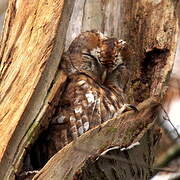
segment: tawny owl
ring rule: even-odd
[[[61,67],[66,74],[67,72],[68,78],[64,91],[62,95],[60,104],[56,113],[56,117],[52,121],[49,128],[49,156],[53,155],[57,151],[76,138],[90,129],[100,124],[122,112],[128,107],[126,104],[126,96],[124,93],[124,89],[128,80],[129,74],[123,61],[122,52],[126,45],[124,41],[106,37],[102,33],[93,30],[82,33],[73,41],[68,50],[64,55],[61,63]]]

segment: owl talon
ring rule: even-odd
[[[130,109],[131,110],[135,110],[133,111],[138,112],[140,111],[136,108],[137,107],[131,104],[128,104]]]
[[[121,107],[120,111],[120,115],[121,114],[128,111],[133,110],[136,112],[138,112],[138,110],[134,105],[130,104],[125,104]]]

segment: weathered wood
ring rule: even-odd
[[[136,149],[134,152],[130,150],[129,155],[132,159],[127,158],[129,157],[121,156],[124,152],[121,152],[120,156],[116,156],[118,162],[118,158],[123,158],[123,160],[127,162],[121,162],[117,168],[114,168],[114,171],[121,175],[119,179],[127,179],[128,176],[132,178],[132,174],[124,175],[129,169],[119,172],[119,168],[128,167],[128,161],[131,165],[129,166],[134,166],[130,163],[139,163],[139,171],[141,171],[145,174],[138,174],[134,168],[134,177],[139,177],[145,179],[142,177],[150,177],[150,171],[149,167],[152,167],[153,158],[153,154],[154,144],[156,140],[155,136],[152,136],[153,132],[150,133],[153,138],[149,141],[150,144],[140,141],[146,141],[149,139],[144,135],[148,136],[148,130],[152,129],[154,122],[157,118],[158,110],[159,103],[153,99],[149,99],[143,103],[138,106],[139,113],[133,111],[125,113],[118,117],[108,121],[84,134],[75,141],[71,143],[64,148],[60,151],[52,158],[49,161],[42,169],[33,179],[36,180],[46,180],[50,179],[54,180],[65,179],[70,180],[78,178],[83,179],[92,179],[92,176],[86,176],[86,174],[93,174],[89,172],[94,171],[94,178],[99,179],[112,179],[107,175],[110,174],[109,170],[103,172],[106,174],[103,177],[101,174],[103,167],[96,172],[95,171],[96,167],[92,166],[92,162],[96,160],[103,151],[115,146],[119,146],[119,151],[123,148],[127,147],[135,143],[140,142],[140,148]],[[89,168],[83,166],[87,166],[87,161],[91,161],[91,165],[88,166]],[[138,158],[132,154],[138,153]],[[150,159],[146,160],[147,155]],[[112,160],[116,164],[116,160]],[[137,161],[141,159],[141,163]],[[158,135],[156,132],[154,135]],[[112,163],[111,161],[110,165],[111,167]],[[86,170],[86,173],[82,173]],[[107,167],[108,170],[108,165],[106,163]],[[98,161],[102,161],[101,159]]]
[[[55,76],[63,49],[66,31],[73,4],[71,1],[40,0],[30,2],[28,1],[10,0],[7,14],[5,18],[5,26],[1,42],[0,57],[1,61],[0,68],[0,132],[0,175],[6,179],[14,179],[14,173],[22,157],[29,142],[32,138],[32,133],[39,122],[37,121],[33,122],[37,117],[41,109],[46,107],[48,103],[46,99],[53,80]]]

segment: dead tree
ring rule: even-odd
[[[145,0],[136,1],[132,0],[108,0],[104,1],[96,0],[78,0],[74,1],[68,0],[50,0],[48,1],[44,0],[30,1],[10,0],[5,19],[5,23],[0,45],[0,135],[0,174],[3,179],[15,179],[15,176],[21,171],[26,153],[30,149],[37,139],[40,134],[47,128],[49,121],[60,99],[61,91],[61,87],[66,77],[58,67],[60,62],[63,51],[80,32],[93,29],[97,29],[105,33],[109,36],[113,36],[127,41],[131,48],[128,55],[129,61],[128,66],[132,72],[132,76],[127,93],[131,102],[133,101],[137,106],[140,112],[128,112],[114,119],[108,121],[100,127],[96,127],[65,147],[54,156],[33,179],[92,179],[93,175],[98,179],[142,179],[147,179],[151,176],[154,153],[154,145],[158,138],[159,132],[154,129],[154,124],[157,119],[158,106],[162,99],[167,89],[167,83],[172,69],[176,48],[178,32],[178,19],[175,12],[177,11],[178,1],[172,0],[163,1]],[[84,145],[80,151],[77,146],[81,141]],[[112,147],[107,154],[101,153]]]

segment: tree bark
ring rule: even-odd
[[[40,0],[29,2],[29,0],[24,1],[16,0],[10,0],[5,20],[5,26],[1,42],[0,57],[1,61],[0,68],[0,120],[0,175],[6,179],[15,179],[15,172],[19,169],[23,159],[22,159],[27,147],[30,145],[39,124],[38,117],[47,107],[48,103],[47,99],[48,93],[59,65],[61,55],[63,51],[66,32],[67,27],[73,5],[71,1],[58,0],[60,1],[51,0],[47,2],[46,0]],[[61,79],[63,80],[63,75]]]
[[[128,66],[132,73],[131,79],[129,87],[126,91],[129,97],[129,101],[137,104],[150,97],[157,96],[161,100],[166,92],[168,79],[172,69],[176,48],[178,32],[178,20],[175,13],[176,9],[176,1],[169,0],[165,1],[143,0],[108,0],[104,1],[98,0],[78,0],[74,1],[52,0],[48,1],[42,0],[32,1],[34,2],[15,0],[10,0],[8,10],[6,16],[4,29],[0,47],[0,57],[1,61],[0,68],[0,135],[0,175],[6,179],[14,179],[16,174],[20,171],[27,148],[29,149],[40,133],[46,128],[61,94],[61,87],[66,77],[58,68],[63,49],[68,47],[71,42],[80,32],[93,29],[97,29],[109,36],[113,36],[128,42],[130,51],[127,55],[129,61]],[[58,153],[36,177],[36,179],[41,179],[41,173],[47,177],[52,177],[54,170],[46,172],[47,166],[50,170],[50,165],[60,169],[60,163],[59,158],[67,151],[66,157],[70,159],[68,147],[74,148],[72,143]],[[133,136],[146,137],[153,132],[147,131],[154,126],[149,126],[154,121],[148,116],[147,123],[136,135],[130,134],[133,137],[130,142],[125,139],[121,142],[117,141],[120,148],[129,146],[138,139]],[[97,131],[98,127],[79,138],[78,142],[82,140],[89,142],[91,138],[89,134]],[[101,152],[98,145],[93,153]],[[55,171],[54,179],[57,179],[59,174]],[[142,139],[144,146],[148,146],[147,142]],[[140,119],[136,122],[135,114],[133,123],[139,123]],[[84,162],[77,161],[82,167]],[[111,146],[111,142],[105,146],[107,148]],[[151,160],[145,164],[151,166]],[[77,172],[78,168],[74,168],[72,172]],[[84,157],[80,151],[84,161],[87,154]],[[107,126],[102,124],[102,129]],[[127,127],[125,133],[129,133]],[[148,126],[146,131],[142,130]],[[151,173],[148,170],[146,175]],[[146,149],[146,151],[151,151],[151,149]],[[153,145],[153,141],[149,144]],[[148,153],[145,154],[149,157]]]

